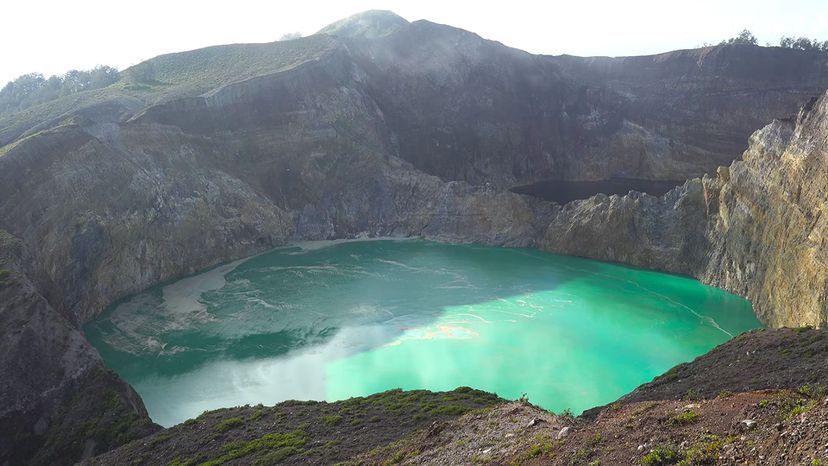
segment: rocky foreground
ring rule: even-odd
[[[824,170],[828,144],[828,97],[811,100],[828,86],[825,54],[762,47],[725,46],[622,59],[533,56],[465,31],[424,21],[410,23],[390,13],[374,12],[335,24],[312,37],[276,43],[223,46],[157,57],[130,70],[115,84],[0,116],[0,400],[0,463],[64,464],[90,457],[156,430],[132,389],[107,369],[78,328],[113,302],[155,284],[295,240],[375,236],[417,236],[443,241],[534,247],[690,275],[750,298],[763,322],[772,326],[824,325],[828,321],[823,208],[828,196]],[[546,179],[602,179],[615,176],[673,180],[711,173],[740,156],[751,132],[777,118],[752,136],[742,160],[657,197],[634,193],[624,196],[598,196],[562,206],[511,192],[509,188]]]
[[[547,412],[525,401],[504,401],[495,396],[466,388],[444,393],[391,391],[365,398],[357,398],[335,403],[287,402],[271,407],[255,406],[212,411],[91,460],[86,464],[173,464],[177,465],[266,464],[463,464],[660,465],[756,465],[824,464],[828,459],[828,368],[828,331],[804,328],[754,331],[744,334],[690,363],[682,365],[610,405],[586,413],[581,417]]]

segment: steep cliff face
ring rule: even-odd
[[[596,58],[536,56],[489,41],[467,31],[418,20],[376,40],[347,36],[346,41],[355,59],[366,72],[370,89],[395,137],[397,153],[423,171],[448,180],[465,180],[474,184],[493,183],[503,188],[545,179],[578,180],[618,177],[681,180],[713,172],[718,165],[727,165],[746,148],[747,136],[773,119],[787,117],[828,86],[828,58],[823,54],[753,46],[710,47],[642,57]]]
[[[78,118],[66,125],[24,139],[0,159],[0,215],[3,225],[34,251],[32,268],[56,301],[81,323],[115,300],[159,282],[285,243],[289,239],[321,239],[368,235],[423,236],[494,244],[531,245],[536,237],[532,201],[512,193],[476,188],[461,182],[449,184],[417,170],[389,153],[389,136],[379,110],[365,91],[359,70],[340,53],[284,73],[253,79],[224,87],[204,96],[175,100],[150,108],[122,124],[97,123]]]
[[[826,237],[828,226],[822,212],[828,202],[828,177],[826,173],[828,158],[828,93],[804,108],[795,121],[777,121],[751,136],[751,144],[740,162],[736,162],[727,170],[721,170],[719,176],[708,183],[711,213],[715,212],[708,234],[711,244],[708,266],[698,274],[705,281],[747,296],[753,301],[759,317],[772,326],[825,325],[828,320],[828,263],[825,256]]]
[[[83,322],[114,299],[175,275],[190,272],[277,244],[290,235],[288,216],[271,202],[236,179],[203,163],[192,140],[171,128],[158,126],[101,129],[118,135],[118,144],[110,144],[73,124],[22,142],[0,161],[1,193],[6,201],[1,208],[4,225],[34,252],[31,267],[59,306],[67,310],[75,322]],[[25,177],[15,176],[19,169],[30,173]],[[24,168],[6,168],[19,162]]]
[[[745,45],[731,45],[676,51],[650,56],[612,58],[604,57],[585,58],[568,56],[555,57],[559,65],[570,75],[591,86],[603,86],[628,97],[626,117],[632,122],[673,141],[684,141],[715,158],[707,161],[708,172],[716,168],[710,162],[726,165],[746,149],[748,136],[774,119],[786,118],[796,113],[803,104],[826,88],[826,73],[828,69],[825,54],[813,51],[797,51],[775,47],[760,47]]]
[[[130,440],[141,437],[159,429],[149,421],[142,402],[136,393],[105,366],[99,356],[69,319],[54,309],[24,274],[29,258],[22,242],[0,229],[0,328],[3,332],[0,341],[0,364],[3,374],[0,385],[0,464],[57,464],[101,453]]]
[[[710,246],[703,227],[708,220],[706,209],[704,184],[698,179],[688,181],[660,198],[632,191],[626,196],[598,195],[585,200],[571,202],[556,210],[553,220],[548,224],[541,244],[544,249],[570,255],[575,255],[625,263],[678,274],[691,275],[704,264],[704,257]]]
[[[546,231],[541,247],[553,251],[627,263],[697,277],[701,280],[748,297],[761,320],[771,326],[825,325],[828,320],[826,309],[828,265],[824,256],[826,225],[822,212],[828,202],[828,177],[825,170],[828,153],[828,93],[806,105],[796,119],[777,120],[753,134],[742,160],[719,169],[716,177],[692,180],[660,198],[634,193],[624,196],[600,196],[571,203],[560,209]]]

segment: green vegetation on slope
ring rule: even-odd
[[[803,51],[822,52],[828,52],[828,40],[822,41],[805,37],[782,36],[779,42],[779,47]],[[745,29],[736,36],[722,41],[719,45],[751,45],[758,46],[758,40],[749,30]],[[769,47],[773,45],[769,43],[765,45]]]
[[[30,131],[53,125],[56,119],[63,118],[83,108],[108,103],[137,111],[149,105],[174,98],[199,95],[221,86],[258,76],[285,71],[320,57],[333,49],[337,43],[335,39],[323,34],[294,40],[260,44],[236,44],[211,47],[185,52],[163,55],[146,61],[125,70],[120,80],[106,87],[80,91],[13,112],[0,112],[0,148]]]
[[[62,97],[80,92],[106,87],[120,79],[120,74],[117,69],[107,66],[98,66],[90,70],[72,70],[61,76],[54,75],[48,78],[39,73],[31,73],[23,75],[7,83],[0,91],[0,114],[13,112]]]
[[[287,401],[271,407],[259,406],[223,409],[207,412],[198,417],[93,459],[90,464],[165,464],[177,466],[214,466],[238,460],[245,464],[332,464],[352,458],[362,452],[385,446],[405,435],[429,427],[436,421],[447,420],[472,411],[487,408],[503,401],[495,395],[465,387],[449,392],[438,393],[421,390],[412,391],[392,390],[367,397],[354,398],[332,403],[309,401]]]
[[[258,44],[234,44],[209,47],[191,51],[162,55],[134,66],[124,71],[125,79],[128,83],[126,88],[150,91],[151,94],[174,95],[197,95],[223,85],[258,76],[284,71],[321,56],[332,49],[336,43],[334,39],[321,35],[317,35],[288,41]]]

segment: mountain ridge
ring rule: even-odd
[[[826,85],[823,78],[816,81],[808,76],[822,76],[824,73],[809,72],[809,61],[822,59],[822,69],[827,61],[821,55],[779,48],[765,48],[733,45],[686,51],[693,56],[720,55],[723,53],[738,58],[742,54],[756,56],[750,63],[767,63],[766,70],[755,75],[768,76],[769,69],[776,73],[791,68],[790,75],[807,82],[808,88],[801,91],[784,87],[779,90],[759,84],[750,91],[756,94],[753,98],[775,103],[769,109],[751,108],[750,111],[740,110],[730,118],[733,122],[723,135],[712,134],[708,123],[692,132],[684,130],[678,132],[659,122],[663,120],[667,122],[679,117],[684,119],[673,123],[692,127],[692,116],[690,120],[664,109],[701,104],[686,99],[694,94],[664,94],[664,91],[647,98],[646,86],[631,86],[623,83],[623,76],[607,76],[603,83],[589,77],[597,73],[591,64],[597,60],[607,63],[623,73],[630,73],[625,69],[640,70],[639,63],[624,67],[626,61],[651,62],[657,65],[679,52],[644,57],[600,58],[533,55],[481,38],[474,33],[426,21],[411,22],[387,35],[368,40],[360,40],[362,45],[351,44],[352,55],[364,64],[371,64],[371,54],[388,47],[366,45],[366,43],[393,43],[393,37],[401,35],[413,41],[419,34],[434,44],[433,36],[442,34],[449,41],[453,37],[485,45],[491,52],[498,53],[504,66],[510,66],[510,55],[526,55],[527,59],[549,69],[544,74],[556,73],[550,70],[557,68],[566,74],[558,86],[571,95],[587,91],[595,96],[603,94],[604,97],[587,97],[587,101],[567,103],[568,107],[594,107],[611,125],[606,127],[607,134],[584,134],[577,137],[586,139],[587,148],[578,142],[561,140],[561,138],[534,140],[534,135],[526,142],[543,148],[541,153],[531,154],[531,159],[511,160],[512,166],[498,167],[498,169],[489,166],[505,156],[484,156],[484,160],[457,162],[465,166],[474,166],[474,172],[464,172],[457,167],[440,167],[440,160],[423,161],[418,167],[448,180],[464,180],[476,184],[497,179],[499,174],[504,173],[499,183],[513,185],[546,179],[605,179],[610,177],[640,177],[649,179],[678,179],[712,173],[716,166],[727,163],[746,147],[743,142],[750,132],[773,118],[779,118],[794,112],[807,97]],[[328,52],[339,42],[341,47],[348,38],[326,40],[321,34],[285,43],[227,45],[158,56],[123,72],[127,76],[142,66],[158,68],[159,84],[131,85],[128,77],[106,89],[115,96],[109,100],[118,108],[114,117],[108,117],[109,122],[121,121],[118,116],[146,110],[146,107],[177,97],[187,97],[215,91],[217,88],[254,76],[261,76],[280,71],[278,67],[262,73],[248,73],[237,78],[223,79],[188,90],[169,79],[163,70],[169,67],[160,63],[171,60],[199,61],[202,54],[215,55],[215,51],[237,49],[245,55],[252,53],[246,49],[275,50],[278,55],[305,53],[299,50],[309,48]],[[33,131],[44,128],[27,123],[10,124],[8,115],[5,124],[0,117],[0,145],[11,143],[18,135],[31,135]],[[569,127],[563,130],[565,134],[576,134],[582,124],[595,124],[590,122],[564,120],[546,122],[544,131],[550,134],[563,124]],[[725,82],[711,74],[712,84],[702,84],[694,99],[707,99],[705,106],[717,101],[705,96],[716,90],[716,82]],[[57,122],[70,116],[79,109],[72,110],[72,104],[48,120]],[[477,139],[484,143],[482,129],[466,128],[464,138]],[[456,157],[478,150],[466,143],[463,148],[439,158]],[[621,153],[642,152],[638,160],[613,160]],[[662,113],[658,120],[641,118],[640,114],[656,110]],[[45,119],[38,112],[49,107],[48,103],[28,112],[36,116],[36,122]],[[717,110],[719,112],[733,112],[727,108],[740,109],[739,101],[728,101],[728,106]],[[496,149],[500,151],[525,152],[534,150],[521,147]],[[721,90],[736,95],[744,93],[746,89],[724,88]],[[664,85],[688,87],[682,83],[685,78],[679,75],[676,81]],[[485,93],[492,92],[479,87],[482,84],[463,82],[464,87],[478,88]],[[496,72],[480,70],[487,79],[501,79],[490,73]],[[104,91],[89,91],[94,102]],[[439,66],[439,58],[424,62],[428,66]],[[658,105],[657,101],[681,99],[668,105]],[[308,59],[324,59],[315,52],[309,52]],[[634,102],[645,102],[646,108],[637,109]],[[561,115],[571,115],[572,110],[560,108]],[[701,115],[699,107],[687,115]],[[677,149],[664,143],[685,145]],[[195,72],[214,74],[220,70]],[[474,63],[473,55],[463,59]],[[541,87],[533,92],[549,92]],[[585,166],[583,160],[596,160]],[[592,83],[586,88],[578,82]],[[83,99],[82,95],[65,101]],[[414,156],[404,157],[418,163]],[[487,111],[479,107],[473,112]],[[426,101],[415,105],[430,105]],[[493,116],[499,122],[503,116]],[[447,96],[441,94],[439,98],[445,100]],[[528,176],[528,173],[537,173],[537,176]],[[501,86],[515,85],[504,82]],[[481,98],[494,98],[482,94]],[[544,105],[561,105],[553,102]],[[387,76],[377,76],[379,81]],[[554,161],[542,161],[543,157]],[[391,128],[398,133],[400,128]],[[506,160],[515,156],[506,155]]]

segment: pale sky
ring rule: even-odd
[[[744,28],[750,29],[762,44],[769,42],[776,44],[782,35],[806,36],[828,41],[828,0],[546,0],[453,1],[449,0],[295,0],[288,1],[240,0],[141,0],[126,2],[115,0],[3,0],[0,9],[3,19],[0,29],[0,87],[18,75],[37,71],[46,75],[61,74],[70,69],[87,69],[101,63],[121,69],[157,55],[220,44],[246,42],[270,42],[289,32],[312,34],[327,24],[355,13],[370,9],[392,10],[410,21],[424,19],[467,29],[487,38],[534,53],[619,56],[655,53],[713,43],[735,35]]]

